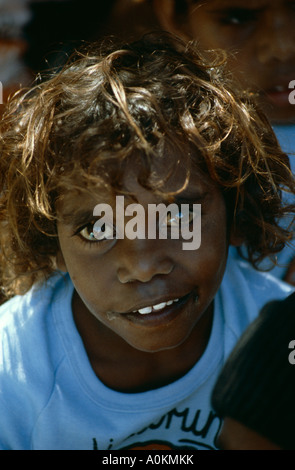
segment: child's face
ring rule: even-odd
[[[266,438],[256,432],[252,430],[240,423],[228,417],[226,417],[220,434],[218,438],[218,446],[223,450],[281,450],[278,446]]]
[[[190,5],[189,14],[182,26],[182,32],[188,36],[198,39],[205,48],[221,48],[235,53],[236,60],[230,60],[230,66],[242,79],[247,87],[261,91],[261,101],[268,116],[274,122],[287,122],[295,117],[295,106],[290,104],[288,98],[292,90],[288,88],[290,81],[295,80],[295,1],[289,0],[213,0],[195,1],[188,1]],[[154,0],[160,4],[166,0]]]
[[[77,293],[73,308],[74,318],[91,315],[96,319],[97,333],[108,339],[108,346],[115,352],[123,343],[127,343],[133,348],[147,352],[154,352],[174,348],[185,342],[193,331],[197,331],[201,318],[212,313],[213,300],[221,282],[226,264],[229,241],[225,203],[222,195],[209,179],[196,172],[191,176],[190,183],[180,195],[182,202],[202,204],[201,229],[202,239],[200,249],[192,251],[182,249],[182,239],[132,239],[127,238],[98,241],[90,235],[93,227],[93,209],[99,203],[111,204],[115,215],[115,203],[113,198],[98,190],[96,199],[89,196],[76,196],[67,193],[59,204],[58,212],[61,216],[70,215],[58,224],[58,233],[62,258],[60,265],[62,269],[69,272]],[[138,202],[147,210],[148,204],[157,204],[162,201],[151,191],[145,189],[137,183],[135,166],[129,166],[125,172],[124,187],[135,194]],[[179,170],[172,180],[166,185],[169,190],[178,189],[184,180]],[[169,301],[170,305],[163,304],[163,308],[155,312],[144,314],[137,311]],[[161,170],[162,177],[167,175],[167,168]],[[170,304],[175,298],[180,300]]]

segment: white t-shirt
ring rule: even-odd
[[[229,259],[224,279],[215,299],[213,327],[207,348],[198,362],[183,378],[159,389],[134,394],[120,393],[105,386],[93,372],[72,316],[71,305],[73,286],[68,277],[54,276],[41,290],[33,289],[24,296],[15,297],[0,307],[0,449],[48,450],[59,449],[71,450],[146,449],[214,449],[214,442],[220,427],[220,420],[213,412],[210,405],[210,394],[223,363],[242,332],[257,315],[261,307],[270,299],[286,297],[294,289],[269,275],[258,273],[246,263]]]

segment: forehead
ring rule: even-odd
[[[165,164],[165,159],[157,162],[151,165],[151,171],[146,185],[140,179],[142,170],[142,166],[135,162],[129,162],[121,173],[120,190],[104,182],[101,177],[93,186],[77,188],[77,182],[75,188],[71,191],[63,192],[59,197],[56,204],[57,213],[62,217],[63,221],[71,220],[73,214],[79,211],[91,213],[97,204],[104,204],[115,205],[115,198],[119,193],[127,196],[126,201],[132,202],[132,199],[144,205],[150,203],[155,203],[163,201],[167,202],[173,199],[177,201],[190,200],[197,202],[202,202],[207,196],[210,193],[217,190],[216,186],[209,176],[206,175],[196,168],[193,168],[188,175],[187,168],[181,162],[176,160],[176,168]]]
[[[185,163],[177,159],[169,165],[163,160],[155,162],[151,166],[151,171],[148,180],[148,184],[146,187],[150,190],[147,192],[155,192],[159,197],[172,196],[177,197],[183,195],[199,194],[200,195],[213,189],[215,185],[208,175],[206,175],[195,165],[188,169]],[[145,185],[142,185],[140,177],[141,173],[141,168],[134,165],[130,167],[127,167],[123,177],[123,185],[126,190],[132,194],[136,194],[143,195]]]

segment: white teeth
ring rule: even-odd
[[[140,309],[137,311],[141,314],[148,314],[152,312],[152,307],[147,307],[145,308]]]
[[[137,313],[137,312],[143,315],[145,315],[150,313],[153,311],[157,311],[161,310],[167,306],[171,305],[173,303],[178,301],[180,299],[176,299],[172,300],[168,300],[170,301],[160,303],[153,306],[149,306],[138,310],[136,310],[132,313]]]
[[[153,310],[160,310],[165,307],[168,303],[169,302],[162,302],[164,303],[160,303],[154,306],[153,305]]]

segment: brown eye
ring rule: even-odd
[[[240,9],[234,9],[226,11],[222,17],[222,23],[225,25],[245,25],[251,22],[256,20],[259,12],[255,10],[238,8]]]
[[[106,240],[110,240],[115,238],[115,231],[113,226],[105,223],[101,224],[99,219],[97,220],[93,226],[91,235],[93,235],[95,239],[95,240],[100,241]]]
[[[85,226],[79,233],[80,236],[84,239],[91,242],[96,242],[98,241],[93,232],[93,225],[88,224],[90,225]]]
[[[93,248],[100,253],[103,253],[109,250],[113,247],[117,240],[116,236],[116,232],[113,225],[105,223],[100,223],[100,221],[93,222],[89,223],[81,228],[77,230],[75,234],[84,245],[84,249]]]
[[[106,224],[99,224],[98,220],[93,226],[93,224],[89,224],[83,228],[83,229],[78,232],[81,237],[86,240],[90,242],[96,242],[113,239],[114,237],[114,231],[113,227]]]
[[[168,225],[166,226],[175,227],[173,226],[178,227],[181,222],[183,218],[188,216],[187,220],[189,224],[194,220],[195,215],[194,211],[190,209],[188,213],[186,212],[182,212],[181,210],[177,213],[176,214],[170,213],[167,214],[167,218],[162,223]]]

